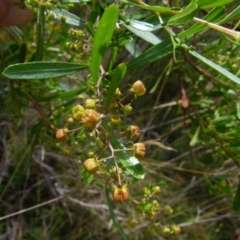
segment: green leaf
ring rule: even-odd
[[[123,240],[127,240],[128,239],[118,220],[115,214],[113,209],[112,202],[109,196],[109,193],[106,187],[105,189],[105,193],[106,197],[109,210],[110,215],[116,228],[121,236],[121,237]]]
[[[122,0],[122,2],[125,2],[130,4],[141,8],[142,9],[151,10],[149,11],[159,12],[165,14],[170,13],[170,14],[172,13],[172,9],[167,7],[156,6],[152,6],[140,5],[132,3],[132,1]]]
[[[238,186],[236,194],[234,198],[233,204],[233,208],[235,211],[239,211],[240,209],[240,178],[239,181]]]
[[[134,42],[132,42],[128,43],[125,47],[129,52],[129,53],[135,57],[135,58],[141,55],[142,53],[142,52],[138,45]]]
[[[4,76],[10,79],[28,80],[31,79],[43,79],[54,78],[63,76],[75,73],[84,69],[88,68],[88,64],[81,64],[62,62],[31,62],[27,63],[24,63],[11,65],[6,68],[3,73]]]
[[[128,157],[129,154],[127,152],[124,152],[124,149],[126,149],[124,145],[118,141],[118,139],[114,136],[113,135],[110,139],[110,141],[114,149],[123,149],[123,151],[119,152],[115,152],[116,157],[122,164],[131,175],[138,179],[142,179],[145,177],[145,173],[143,167],[136,157]]]
[[[125,21],[124,20],[125,26],[130,26],[141,31],[145,31],[149,32],[157,30],[163,27],[159,24],[157,25],[153,25],[153,24],[142,21],[140,21],[132,19],[123,18]]]
[[[152,47],[147,50],[142,54],[133,60],[129,62],[126,64],[128,69],[131,69],[141,67],[149,64],[165,57],[169,55],[173,52],[172,44],[170,39],[167,39]]]
[[[198,4],[201,9],[205,9],[217,7],[226,5],[234,1],[232,0],[197,0],[193,1],[193,2]]]
[[[216,22],[221,19],[225,12],[225,8],[223,7],[219,7],[211,10],[203,19],[204,20],[210,22]],[[201,24],[197,23],[185,31],[180,33],[176,36],[181,37],[182,37],[190,35],[197,33],[206,29],[208,29],[208,27]]]
[[[198,140],[199,133],[200,129],[200,126],[199,126],[196,131],[189,145],[191,146],[195,146]]]
[[[71,13],[64,9],[56,9],[49,11],[49,13],[53,13],[55,17],[56,20],[61,21],[62,16],[65,16],[66,20],[66,23],[72,25],[76,26],[83,27],[85,26],[85,22],[79,18],[79,17]]]
[[[135,35],[139,37],[147,42],[148,42],[154,45],[155,45],[162,41],[155,35],[153,33],[139,30],[129,25],[124,24],[125,27]]]
[[[118,18],[119,11],[117,6],[116,5],[112,5],[107,8],[106,9],[100,21],[97,29],[94,36],[91,59],[90,64],[90,68],[92,75],[94,84],[95,83],[96,84],[98,79],[99,73],[100,64],[102,63],[102,60],[105,53],[111,42],[111,40]]]
[[[108,107],[109,106],[110,106],[114,97],[115,92],[120,83],[124,77],[127,69],[126,65],[123,63],[121,63],[114,69],[110,76],[111,76],[111,82],[108,90],[107,95],[105,99],[104,105]]]
[[[239,78],[235,75],[230,72],[226,69],[217,64],[206,58],[198,53],[194,51],[191,51],[190,49],[189,53],[196,58],[201,61],[205,64],[214,69],[221,74],[225,76],[229,79],[238,84],[240,84],[240,78]]]
[[[94,180],[93,175],[88,172],[83,166],[80,171],[81,173],[82,180],[84,184],[85,185],[87,186],[88,185]]]
[[[172,17],[167,21],[167,25],[176,25],[183,24],[193,19],[198,9],[198,5],[196,4],[189,4],[184,10]]]
[[[220,25],[227,23],[235,19],[236,17],[237,19],[240,15],[240,6],[239,6],[235,9],[223,19],[217,23]]]
[[[48,101],[56,99],[67,100],[67,99],[71,99],[83,92],[85,92],[86,88],[84,87],[85,88],[81,88],[74,90],[66,92],[53,95],[48,97],[42,98],[35,97],[35,100],[39,101],[37,102],[44,101]]]

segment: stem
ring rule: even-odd
[[[224,33],[231,36],[235,39],[238,40],[240,37],[240,32],[229,29],[213,23],[208,22],[204,20],[194,17],[193,20],[198,23],[208,26],[208,27],[213,29],[222,33]]]
[[[44,6],[40,6],[39,10],[38,8],[37,25],[37,44],[36,57],[36,61],[41,61],[43,59],[44,47],[44,15],[44,11],[45,7]]]

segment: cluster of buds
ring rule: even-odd
[[[132,112],[132,108],[131,103],[123,104],[123,101],[132,96],[133,92],[135,97],[143,95],[146,91],[144,84],[138,79],[136,82],[132,84],[130,89],[125,96],[121,93],[119,89],[116,89],[113,101],[108,107],[102,105],[101,98],[87,98],[82,105],[80,104],[75,105],[72,109],[72,114],[67,121],[67,126],[76,126],[76,128],[70,130],[66,127],[57,131],[56,134],[56,138],[61,142],[65,142],[70,145],[71,142],[85,144],[91,149],[82,154],[85,159],[83,162],[83,168],[90,174],[94,174],[107,182],[112,186],[115,186],[112,192],[112,197],[115,202],[124,202],[130,199],[130,193],[125,178],[128,178],[127,170],[117,156],[120,151],[128,157],[134,157],[140,160],[145,156],[146,148],[143,142],[135,143],[134,142],[140,135],[140,128],[136,125],[126,125],[121,115],[126,115]],[[125,146],[121,141],[126,141],[130,147],[125,147],[121,149],[115,149],[112,145],[112,139],[114,136],[119,142],[118,146]],[[69,34],[75,38],[83,36],[81,32],[70,29]],[[160,207],[155,201],[153,212]],[[90,141],[86,140],[87,135]],[[99,89],[97,93],[101,92]],[[75,135],[76,131],[79,133]]]
[[[81,105],[76,105],[72,110],[73,117],[76,121],[77,120],[81,121],[84,126],[91,128],[95,127],[98,122],[100,118],[100,116],[98,112],[93,109],[86,109]]]

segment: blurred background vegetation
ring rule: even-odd
[[[240,129],[239,122],[240,115],[239,86],[204,66],[181,50],[176,50],[177,62],[175,63],[172,55],[145,67],[128,72],[121,87],[140,79],[145,83],[148,93],[134,102],[134,111],[125,120],[139,125],[142,131],[141,141],[161,140],[158,146],[150,145],[147,149],[147,154],[141,162],[146,172],[146,178],[131,186],[132,191],[137,197],[142,189],[152,183],[161,183],[161,193],[156,196],[162,207],[170,205],[174,212],[157,220],[171,224],[175,224],[181,227],[181,233],[177,235],[165,235],[151,227],[152,219],[140,218],[135,228],[129,222],[136,217],[132,203],[114,204],[115,214],[130,239],[148,239],[191,240],[196,239],[225,240],[238,239],[233,236],[239,225],[240,215],[231,209],[238,184],[240,151],[239,144]],[[82,181],[81,168],[73,159],[69,147],[56,141],[54,133],[48,124],[38,114],[39,107],[47,119],[57,127],[62,127],[72,106],[88,96],[84,91],[89,71],[85,70],[79,74],[57,79],[26,81],[9,81],[0,74],[0,239],[52,240],[63,239],[73,240],[82,239],[121,239],[111,219],[106,201],[104,189],[93,184],[87,185]],[[36,57],[36,28],[34,19],[31,24],[22,27],[18,36],[15,28],[0,29],[0,72],[11,64],[30,61]],[[64,23],[57,23],[46,18],[44,50],[44,61],[56,60],[74,62],[83,62],[89,59],[92,41],[86,32],[81,55],[68,48],[66,43],[71,42],[68,32],[71,27]],[[239,76],[239,46],[231,43],[214,31],[208,30],[196,35],[188,41],[207,57]],[[71,5],[68,10],[87,21],[91,10],[88,4]],[[185,7],[190,1],[150,1],[146,2],[151,5],[165,4],[169,6]],[[133,58],[125,48],[121,49],[115,65]],[[131,13],[137,19],[147,18],[146,11],[137,9]],[[143,51],[150,46],[142,40],[137,38],[135,40]],[[227,13],[239,6],[238,0],[227,6]],[[88,150],[84,144],[75,143],[81,153]],[[167,33],[160,29],[155,34],[164,39]],[[76,95],[65,97],[64,93],[79,89]],[[187,99],[188,107],[183,108],[180,100],[184,101],[184,95]],[[231,28],[237,23],[229,23],[227,27]],[[175,32],[181,32],[180,27],[175,27]],[[201,11],[199,15],[204,16],[207,12]],[[12,213],[18,214],[8,217]],[[106,57],[105,62],[110,62]],[[187,28],[187,24],[182,27]]]

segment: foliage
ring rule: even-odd
[[[13,229],[24,228],[21,238],[32,239],[145,239],[206,239],[225,239],[230,237],[239,223],[233,220],[240,208],[240,188],[238,183],[240,115],[239,86],[240,80],[238,67],[240,38],[239,25],[240,5],[231,0],[193,0],[181,5],[179,1],[143,2],[139,0],[103,1],[78,0],[46,1],[26,0],[25,4],[35,13],[34,28],[30,26],[5,28],[4,41],[0,46],[2,66],[0,99],[3,103],[0,116],[2,164],[0,170],[0,200],[3,207],[0,218],[0,231],[9,235],[5,230],[10,224]],[[108,231],[113,227],[104,223],[111,218],[115,227],[114,231]],[[14,218],[7,215],[20,209],[24,211],[13,214]],[[67,227],[72,231],[66,232]]]

